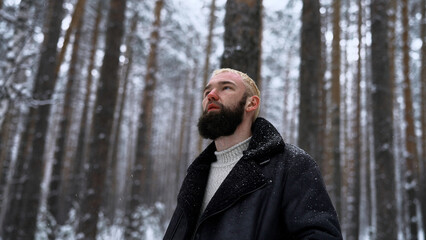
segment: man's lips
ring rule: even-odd
[[[217,105],[213,103],[209,103],[211,104],[208,104],[207,109],[207,111],[215,110],[216,109],[220,109],[220,106]]]

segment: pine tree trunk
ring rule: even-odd
[[[135,36],[139,17],[138,12],[135,12],[132,18],[130,28],[129,35],[126,41],[126,51],[124,55],[128,62],[123,66],[123,73],[121,77],[123,83],[122,90],[116,105],[117,105],[118,116],[114,124],[114,131],[112,145],[111,158],[111,163],[109,169],[109,176],[107,179],[108,186],[106,195],[107,207],[106,206],[107,212],[106,214],[111,224],[115,218],[115,214],[117,205],[117,201],[120,196],[117,195],[118,191],[118,178],[117,173],[119,158],[119,147],[120,129],[122,125],[124,114],[124,110],[127,97],[128,86],[129,80],[129,75],[132,68],[133,60],[133,45],[135,44],[134,37]]]
[[[5,115],[2,123],[0,129],[0,176],[0,204],[3,204],[3,201],[6,201],[7,193],[6,189],[7,185],[7,177],[11,169],[12,159],[12,152],[14,141],[16,134],[18,134],[19,110],[16,104],[11,103],[8,107],[8,109]],[[1,208],[3,213],[4,209]],[[0,216],[2,215],[0,212]]]
[[[321,159],[321,141],[319,132],[320,124],[320,110],[319,101],[320,103],[319,93],[321,86],[319,86],[320,80],[322,76],[321,61],[321,33],[320,14],[319,12],[320,4],[318,0],[303,0],[302,20],[301,45],[300,87],[300,96],[299,129],[298,145],[305,150],[315,159]]]
[[[405,176],[405,182],[407,198],[409,233],[409,239],[413,240],[418,239],[417,233],[418,231],[417,223],[418,221],[416,205],[417,197],[417,192],[418,174],[417,174],[419,163],[414,122],[414,113],[411,90],[410,67],[410,61],[409,32],[408,1],[409,0],[402,0],[402,6],[401,10],[403,31],[402,35],[403,47],[403,70],[404,84],[403,90],[405,107],[404,112],[404,119],[406,124],[405,135],[406,156],[405,157],[406,171]]]
[[[138,223],[142,219],[134,219],[132,214],[137,212],[138,208],[151,205],[152,195],[151,189],[152,163],[151,148],[154,100],[157,78],[156,79],[157,67],[157,54],[158,43],[160,38],[159,33],[161,22],[161,12],[164,4],[164,0],[157,0],[155,6],[154,13],[155,19],[153,23],[153,29],[150,36],[150,51],[147,62],[145,81],[145,87],[142,96],[142,111],[139,118],[139,123],[137,139],[137,144],[135,162],[133,165],[132,176],[130,199],[126,210],[127,220],[125,234],[125,239],[131,239],[132,234],[138,233],[138,228],[135,223]]]
[[[57,77],[58,75],[66,54],[71,35],[75,28],[78,27],[80,20],[82,17],[84,13],[84,11],[86,0],[78,0],[75,7],[74,11],[72,15],[71,22],[65,34],[63,44],[60,53],[59,52],[55,73]]]
[[[421,117],[422,137],[422,160],[421,164],[422,164],[420,175],[420,183],[421,201],[421,205],[423,221],[423,231],[426,236],[426,0],[422,0],[422,11],[421,32],[422,46],[421,55],[422,59],[421,62],[421,90],[422,88],[421,97],[422,102],[421,105],[421,113],[422,119]]]
[[[79,58],[80,44],[81,31],[83,20],[79,19],[77,22],[76,31],[74,36],[73,49],[69,68],[68,77],[65,89],[64,104],[60,118],[58,134],[56,141],[56,145],[54,155],[54,159],[52,169],[51,181],[49,187],[49,193],[47,201],[48,209],[58,225],[63,225],[67,218],[68,213],[66,208],[61,207],[61,200],[64,199],[60,196],[64,182],[62,171],[66,155],[67,141],[70,135],[71,120],[74,113],[74,102],[76,91],[75,85],[77,84],[78,76],[77,70]],[[51,237],[54,239],[56,234],[53,230]],[[80,11],[85,10],[82,7]],[[57,226],[53,225],[55,230]]]
[[[331,112],[332,110],[331,119],[332,142],[333,162],[333,183],[335,191],[334,192],[334,201],[337,213],[340,217],[341,215],[342,206],[341,201],[341,188],[342,190],[341,173],[342,175],[340,164],[341,158],[340,141],[340,96],[341,92],[340,83],[340,68],[341,60],[340,53],[341,55],[340,43],[341,39],[340,34],[340,10],[341,6],[340,4],[340,0],[333,0],[333,29],[332,52],[332,61],[331,65],[332,79],[332,93]]]
[[[92,89],[93,77],[92,72],[95,68],[95,60],[96,52],[98,48],[99,27],[102,17],[102,12],[104,1],[102,0],[98,0],[98,4],[96,10],[96,16],[91,38],[90,47],[91,47],[90,52],[89,62],[87,72],[86,86],[86,90],[84,98],[84,105],[80,124],[80,128],[77,145],[75,157],[73,163],[73,169],[71,175],[71,184],[69,192],[67,195],[71,202],[78,202],[80,198],[81,192],[80,192],[84,187],[83,180],[84,182],[84,172],[83,165],[86,161],[87,157],[87,153],[88,143],[86,139],[88,138],[88,127],[90,126],[89,117],[90,97],[92,94],[91,87]],[[71,209],[64,209],[64,211],[68,211]],[[72,207],[71,205],[67,207]]]
[[[224,43],[224,52],[221,59],[221,68],[232,68],[247,73],[256,83],[259,88],[261,87],[261,53],[262,31],[262,0],[227,0],[226,6]]]
[[[209,27],[207,40],[206,51],[204,66],[203,73],[203,82],[202,87],[206,86],[207,84],[210,72],[210,60],[212,49],[213,31],[216,20],[215,11],[216,13],[216,0],[211,0],[210,10],[209,23]],[[203,139],[200,135],[198,141],[198,152],[202,153],[201,152],[203,147]]]
[[[361,189],[360,185],[361,179],[361,163],[362,159],[361,148],[361,140],[362,136],[361,129],[361,113],[362,109],[361,102],[361,93],[362,71],[362,57],[361,52],[363,47],[362,36],[363,38],[362,32],[363,10],[362,0],[357,0],[358,15],[357,18],[358,49],[357,56],[358,54],[357,69],[355,83],[355,122],[353,126],[354,142],[353,157],[348,160],[353,168],[353,181],[348,184],[352,185],[350,193],[351,195],[352,201],[350,201],[349,211],[350,215],[348,218],[350,222],[347,229],[347,240],[355,240],[359,239],[360,223],[360,218],[361,210],[360,206],[361,202]]]
[[[329,83],[329,79],[324,78],[324,75],[327,69],[328,64],[327,45],[326,40],[324,36],[322,36],[321,41],[321,56],[323,56],[321,62],[321,76],[319,85],[320,86],[320,119],[321,119],[319,131],[319,139],[322,139],[321,149],[320,147],[319,151],[319,156],[321,157],[316,159],[316,160],[321,169],[327,189],[332,197],[334,197],[334,189],[332,181],[333,179],[333,163],[331,147],[331,134],[330,127],[328,127],[330,119],[329,104],[330,106],[329,97],[331,88],[326,87]],[[321,17],[322,23],[322,27],[328,31],[329,23],[329,9],[326,9],[325,13]]]
[[[29,29],[27,22],[29,21],[32,4],[30,0],[22,0],[19,4],[19,8],[13,32],[12,44],[8,44],[6,56],[6,61],[2,83],[2,87],[6,93],[6,96],[3,96],[0,104],[4,104],[6,107],[6,113],[1,124],[0,153],[0,201],[6,200],[4,194],[7,186],[6,183],[7,174],[9,173],[12,162],[12,148],[15,135],[18,134],[18,129],[19,115],[22,115],[19,107],[16,103],[19,97],[8,94],[9,90],[16,91],[13,85],[23,83],[26,79],[22,73],[23,71],[21,60],[23,57],[22,50],[24,47],[27,40]],[[1,208],[2,210],[0,214],[3,216],[5,208]],[[0,216],[0,226],[2,226],[3,219]]]
[[[375,180],[377,194],[376,198],[378,202],[377,205],[377,240],[397,239],[397,235],[395,185],[395,162],[392,149],[393,143],[393,123],[392,114],[393,104],[391,83],[390,79],[388,45],[388,32],[387,28],[388,20],[387,16],[388,4],[388,0],[372,0],[371,5],[371,17],[372,47],[371,51],[372,57],[372,70],[373,90],[372,97],[373,117],[374,139],[375,163]]]
[[[120,49],[124,32],[124,27],[126,0],[111,0],[107,25],[105,48],[105,53],[100,75],[100,83],[97,90],[95,106],[95,113],[93,117],[92,132],[91,130],[88,160],[88,168],[86,174],[87,187],[81,205],[78,228],[77,232],[83,239],[96,239],[97,231],[97,226],[105,183],[106,172],[108,155],[113,124],[115,103],[117,98],[119,82],[118,77]]]
[[[15,171],[13,174],[12,181],[11,194],[12,198],[6,211],[2,234],[3,240],[16,239],[33,239],[35,234],[36,226],[41,194],[41,184],[43,175],[44,159],[44,153],[52,95],[54,90],[55,84],[54,70],[51,66],[56,64],[57,44],[60,35],[63,9],[63,0],[49,0],[49,17],[45,25],[47,27],[41,50],[40,62],[34,83],[33,96],[34,101],[32,103],[21,142]]]

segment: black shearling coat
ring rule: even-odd
[[[207,181],[211,162],[216,160],[214,153],[216,149],[214,143],[210,144],[206,149],[189,167],[178,197],[178,203],[163,240],[187,240],[191,239],[208,240],[243,240],[256,239],[263,240],[288,239],[327,240],[342,239],[340,227],[336,213],[328,195],[318,167],[313,159],[302,150],[294,146],[284,143],[279,133],[268,121],[258,117],[252,127],[252,137],[248,148],[223,182],[201,215],[200,210]]]

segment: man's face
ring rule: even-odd
[[[198,129],[202,137],[214,140],[219,137],[232,135],[243,120],[247,96],[245,92],[245,86],[241,77],[237,74],[230,72],[224,72],[212,77],[212,78],[207,85],[203,94],[203,113],[198,122]]]

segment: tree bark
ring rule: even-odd
[[[55,72],[56,78],[58,75],[61,67],[67,50],[71,35],[74,30],[79,24],[81,18],[83,17],[86,0],[78,0],[75,7],[71,20],[71,22],[65,34],[63,44],[60,53],[59,53],[56,67]]]
[[[56,64],[57,44],[61,30],[61,26],[63,11],[63,0],[49,0],[49,16],[45,25],[46,29],[43,43],[42,44],[40,60],[38,69],[34,83],[34,88],[32,94],[33,100],[25,127],[24,134],[21,140],[15,171],[13,174],[11,191],[10,195],[12,198],[6,211],[2,234],[3,240],[14,239],[33,239],[35,235],[36,226],[41,194],[41,183],[43,175],[44,161],[43,161],[51,102],[52,95],[56,84],[54,70],[51,66]]]
[[[134,39],[137,32],[138,19],[139,17],[138,12],[135,12],[132,18],[131,23],[130,29],[128,37],[126,41],[126,51],[124,55],[127,60],[126,64],[122,67],[123,73],[121,76],[122,86],[122,91],[116,104],[117,106],[118,116],[114,124],[114,131],[112,144],[111,159],[111,163],[109,169],[109,176],[107,179],[108,185],[106,197],[107,202],[107,212],[106,214],[111,224],[114,219],[117,205],[117,201],[120,196],[117,195],[118,191],[118,180],[117,171],[119,159],[119,149],[120,129],[123,123],[124,111],[127,96],[129,79],[129,75],[132,68],[133,60],[133,46],[135,43]]]
[[[420,219],[417,215],[416,203],[417,199],[417,191],[418,175],[417,173],[419,165],[419,161],[418,156],[414,122],[414,113],[411,90],[410,67],[409,27],[408,4],[408,0],[402,0],[402,5],[401,12],[402,20],[403,62],[403,72],[404,84],[403,90],[405,107],[404,112],[404,119],[406,124],[405,135],[405,145],[406,149],[405,162],[406,166],[405,179],[405,189],[407,196],[408,217],[409,231],[409,239],[413,240],[418,239],[418,230],[417,223]]]
[[[319,101],[320,103],[319,93],[321,86],[319,86],[320,80],[322,77],[321,70],[321,29],[319,7],[320,9],[320,4],[318,0],[303,0],[302,19],[301,44],[300,88],[300,95],[299,130],[298,145],[310,154],[315,159],[321,159],[321,141],[319,132],[320,124],[320,108]]]
[[[54,159],[52,167],[52,173],[49,188],[49,192],[47,201],[48,209],[55,221],[53,224],[53,231],[50,237],[54,239],[56,234],[57,226],[54,224],[63,225],[67,218],[69,208],[64,208],[60,200],[64,200],[61,194],[64,182],[64,181],[62,172],[66,155],[67,145],[67,141],[70,135],[71,120],[74,113],[74,102],[76,91],[75,87],[78,77],[77,69],[78,63],[81,59],[79,57],[81,33],[81,30],[83,22],[82,18],[77,20],[74,38],[71,60],[69,68],[68,77],[65,89],[64,104],[60,118],[58,134],[56,141],[56,146],[54,154]],[[80,11],[85,10],[82,7]]]
[[[157,80],[156,76],[157,72],[157,63],[158,45],[160,37],[159,33],[161,24],[161,12],[164,4],[164,0],[157,0],[155,6],[154,13],[155,19],[153,23],[153,29],[150,36],[150,52],[148,58],[145,79],[145,87],[142,94],[142,111],[139,117],[139,121],[135,162],[133,165],[132,176],[130,199],[126,210],[127,220],[125,234],[125,239],[132,239],[132,234],[138,233],[138,228],[136,223],[142,220],[133,218],[134,214],[138,211],[138,208],[151,205],[152,197],[151,185],[152,167],[152,163],[151,146],[154,102],[154,98]]]
[[[348,159],[352,162],[351,166],[353,166],[353,182],[348,184],[352,184],[351,193],[352,201],[349,201],[350,216],[348,218],[350,222],[347,229],[348,240],[355,240],[359,239],[360,225],[360,218],[361,210],[360,206],[361,202],[361,163],[362,159],[361,148],[361,140],[362,136],[361,127],[361,113],[362,109],[361,100],[362,67],[362,56],[361,52],[363,47],[363,42],[362,40],[363,36],[362,32],[363,20],[363,7],[362,0],[357,0],[357,6],[358,10],[357,23],[358,46],[357,53],[358,57],[355,84],[355,122],[353,126],[354,138],[353,158]]]
[[[426,0],[422,0],[422,10],[421,33],[422,44],[421,55],[421,90],[422,88],[421,95],[422,102],[421,105],[421,112],[422,120],[421,118],[422,136],[422,155],[420,179],[420,183],[421,201],[421,205],[423,220],[423,231],[426,236]]]
[[[124,27],[126,0],[111,0],[110,5],[106,36],[105,50],[99,83],[96,96],[95,109],[90,140],[88,159],[88,166],[86,174],[87,185],[85,194],[81,203],[80,216],[79,224],[77,230],[80,238],[89,239],[96,239],[97,231],[97,225],[104,188],[108,155],[108,151],[110,147],[110,142],[113,123],[115,103],[117,98],[119,82],[118,77],[120,49],[124,32]]]
[[[84,182],[83,178],[84,172],[83,165],[87,158],[87,153],[88,143],[86,139],[88,138],[88,128],[90,125],[89,117],[90,97],[92,94],[91,90],[93,82],[93,76],[92,72],[95,68],[95,60],[96,52],[98,48],[99,28],[102,17],[102,12],[104,1],[102,0],[98,0],[98,4],[96,10],[96,16],[91,38],[90,47],[91,45],[90,53],[89,62],[87,70],[86,89],[84,100],[84,105],[80,125],[80,129],[78,137],[75,157],[73,163],[73,169],[71,174],[72,178],[70,189],[68,195],[72,202],[78,202],[81,195],[80,191],[83,190]],[[66,209],[67,212],[71,209]]]
[[[388,20],[387,16],[388,4],[388,0],[372,0],[371,5],[371,17],[372,47],[371,51],[372,57],[372,71],[373,89],[372,98],[373,116],[374,138],[376,191],[377,191],[376,201],[381,201],[377,203],[377,227],[376,231],[378,240],[393,239],[397,239],[396,207],[395,186],[395,162],[392,149],[393,143],[393,122],[392,115],[393,105],[392,92],[389,67],[388,40]]]
[[[340,43],[341,39],[340,34],[340,11],[341,6],[340,4],[340,0],[333,0],[333,29],[332,52],[332,61],[331,65],[332,81],[332,91],[331,112],[332,110],[331,119],[332,142],[333,162],[333,183],[335,191],[334,192],[334,201],[337,213],[341,216],[342,205],[341,200],[341,191],[342,187],[341,174],[342,174],[340,164],[341,158],[340,141],[341,143],[340,134],[340,108],[341,96],[340,98],[341,90],[340,84],[341,62],[341,52]]]
[[[216,13],[216,0],[211,0],[210,10],[209,23],[208,37],[207,38],[206,52],[204,64],[203,75],[203,82],[202,87],[206,86],[207,84],[210,72],[210,60],[212,48],[213,36],[213,31],[216,20],[215,11]],[[200,135],[198,141],[198,152],[202,153],[203,143],[203,139]]]
[[[259,88],[261,88],[261,53],[262,31],[262,0],[228,0],[226,4],[224,43],[224,52],[221,59],[221,68],[232,68],[247,73],[256,83]]]

